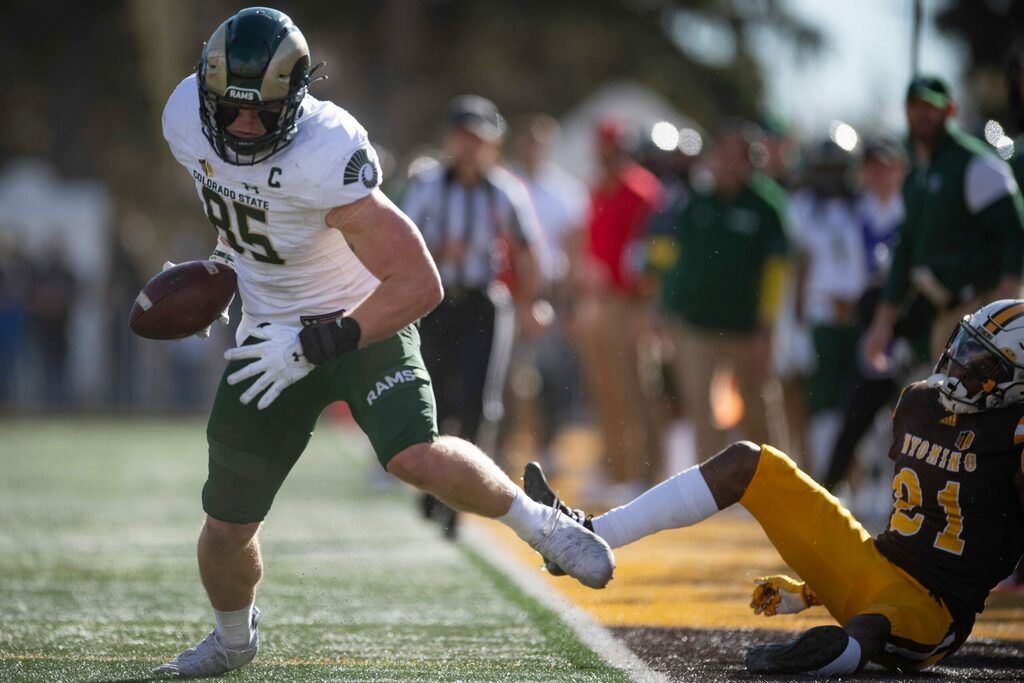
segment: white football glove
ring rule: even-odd
[[[240,397],[241,403],[247,405],[262,392],[266,391],[257,403],[259,410],[267,408],[285,388],[305,377],[315,366],[305,358],[296,329],[285,326],[269,324],[258,327],[251,332],[251,336],[266,340],[260,343],[232,348],[224,352],[224,358],[230,361],[248,359],[256,360],[228,376],[227,381],[231,386],[257,375],[261,375]]]
[[[233,260],[228,254],[226,258],[220,256],[220,251],[216,250],[209,260],[214,261],[233,268]],[[230,305],[230,301],[229,304],[220,314],[218,321],[222,324],[226,326],[230,323],[229,311]],[[211,325],[192,335],[200,339],[205,339],[209,338],[213,326]],[[168,270],[178,265],[169,261],[164,262],[161,272]]]
[[[750,605],[756,614],[763,614],[767,616],[774,616],[778,614],[791,614],[800,612],[812,606],[821,604],[821,602],[805,583],[784,575],[773,575],[755,579],[756,586],[753,593]]]

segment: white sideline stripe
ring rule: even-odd
[[[605,664],[625,672],[631,680],[641,683],[668,683],[668,677],[655,671],[583,610],[559,594],[542,579],[539,567],[541,559],[538,555],[538,568],[532,573],[515,557],[488,537],[487,532],[477,523],[463,525],[461,539],[527,595],[557,614],[584,644],[596,653]],[[569,576],[564,580],[572,580]]]

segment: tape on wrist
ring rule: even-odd
[[[212,253],[208,260],[214,262],[233,268],[234,257],[231,253],[218,247]]]

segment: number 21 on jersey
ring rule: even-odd
[[[283,265],[285,262],[273,248],[268,237],[251,229],[249,224],[250,220],[267,224],[266,211],[232,201],[237,229],[237,236],[232,224],[231,212],[225,200],[212,190],[204,186],[202,190],[207,215],[212,224],[225,238],[233,249],[240,254],[247,251],[258,261],[271,264]]]
[[[914,508],[920,508],[923,501],[923,494],[919,478],[916,472],[910,468],[901,468],[893,479],[894,507],[889,529],[905,536],[912,536],[918,533],[924,521],[924,515],[920,512],[914,512]],[[937,534],[933,544],[935,548],[957,555],[963,554],[964,542],[960,537],[963,524],[959,501],[960,483],[955,481],[947,481],[945,485],[937,494],[937,501],[945,513],[946,524],[943,530]]]

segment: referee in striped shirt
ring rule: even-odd
[[[483,441],[482,426],[486,425],[492,441],[495,428],[503,413],[502,395],[517,319],[528,322],[537,291],[540,271],[537,262],[544,252],[539,225],[526,188],[509,172],[497,165],[506,123],[493,103],[479,96],[465,95],[450,101],[445,115],[444,162],[412,178],[401,208],[419,227],[440,273],[445,292],[444,301],[421,322],[422,353],[433,382],[440,430],[478,443]],[[440,520],[450,538],[455,536],[455,514],[437,500],[424,500],[424,513]]]

